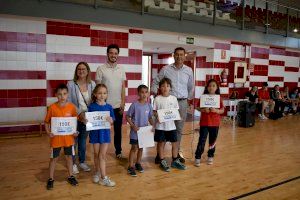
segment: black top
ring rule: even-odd
[[[250,91],[248,91],[245,96],[249,98],[249,101],[253,102],[254,104],[255,102],[255,101],[258,97],[258,96],[255,92],[254,96]]]

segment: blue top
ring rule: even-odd
[[[115,118],[113,108],[111,105],[106,103],[105,105],[99,105],[98,103],[94,102],[95,103],[91,103],[88,108],[88,112],[99,111],[109,111],[110,113],[110,118],[111,116],[114,122],[115,120]],[[110,133],[110,129],[101,129],[99,130],[92,130],[89,132],[94,133],[99,133],[97,134],[106,133]]]
[[[149,117],[150,118],[151,118],[153,114],[153,110],[151,104],[149,103],[142,104],[137,101],[133,103],[132,103],[129,109],[126,114],[128,116],[131,118],[133,123],[138,127],[143,127],[148,126]],[[130,139],[138,140],[137,134],[131,127],[130,135]]]

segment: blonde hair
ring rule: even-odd
[[[89,83],[91,83],[91,71],[89,66],[88,63],[84,62],[79,62],[76,66],[74,75],[73,80],[75,83],[78,79],[77,71],[79,66],[80,65],[84,65],[86,68],[88,72],[88,74],[86,78],[86,81]]]
[[[97,101],[97,99],[95,95],[97,93],[98,89],[103,88],[105,88],[108,93],[108,91],[107,86],[104,84],[97,84],[92,93],[92,94],[91,98],[93,103]]]

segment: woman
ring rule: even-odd
[[[92,92],[95,87],[95,82],[91,80],[91,73],[89,65],[85,62],[79,62],[76,67],[73,80],[68,81],[67,85],[69,90],[69,95],[68,100],[74,104],[77,108],[78,116],[78,124],[77,128],[79,133],[78,138],[77,136],[75,147],[78,146],[79,167],[84,171],[88,172],[90,170],[89,166],[85,163],[86,153],[86,141],[88,134],[86,127],[84,123],[84,114],[87,110],[87,108],[91,101]],[[73,174],[79,174],[78,168],[76,164],[76,158],[74,155],[73,160]]]
[[[253,86],[250,91],[247,92],[245,96],[245,98],[249,100],[251,102],[255,104],[259,103],[258,102],[257,87],[258,86]]]
[[[300,105],[300,94],[298,88],[295,88],[291,94],[290,93],[290,98],[292,102],[293,112],[295,114],[296,114],[298,109],[299,109]]]
[[[282,100],[286,105],[287,107],[288,105],[288,112],[291,112],[292,110],[292,100],[291,102],[289,91],[289,87],[285,86],[283,91],[281,91]]]

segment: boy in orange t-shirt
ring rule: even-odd
[[[47,182],[47,189],[49,190],[53,188],[54,180],[54,172],[56,163],[60,153],[61,148],[64,147],[64,152],[66,159],[69,177],[68,175],[68,182],[74,186],[78,185],[76,178],[72,174],[72,155],[74,155],[74,137],[77,137],[78,133],[77,132],[72,135],[66,135],[58,136],[51,133],[51,117],[77,117],[76,107],[71,103],[67,102],[68,92],[68,87],[64,84],[62,84],[57,87],[55,91],[58,101],[49,106],[45,120],[45,128],[46,132],[50,138],[51,153],[49,165],[49,170],[50,176]]]

